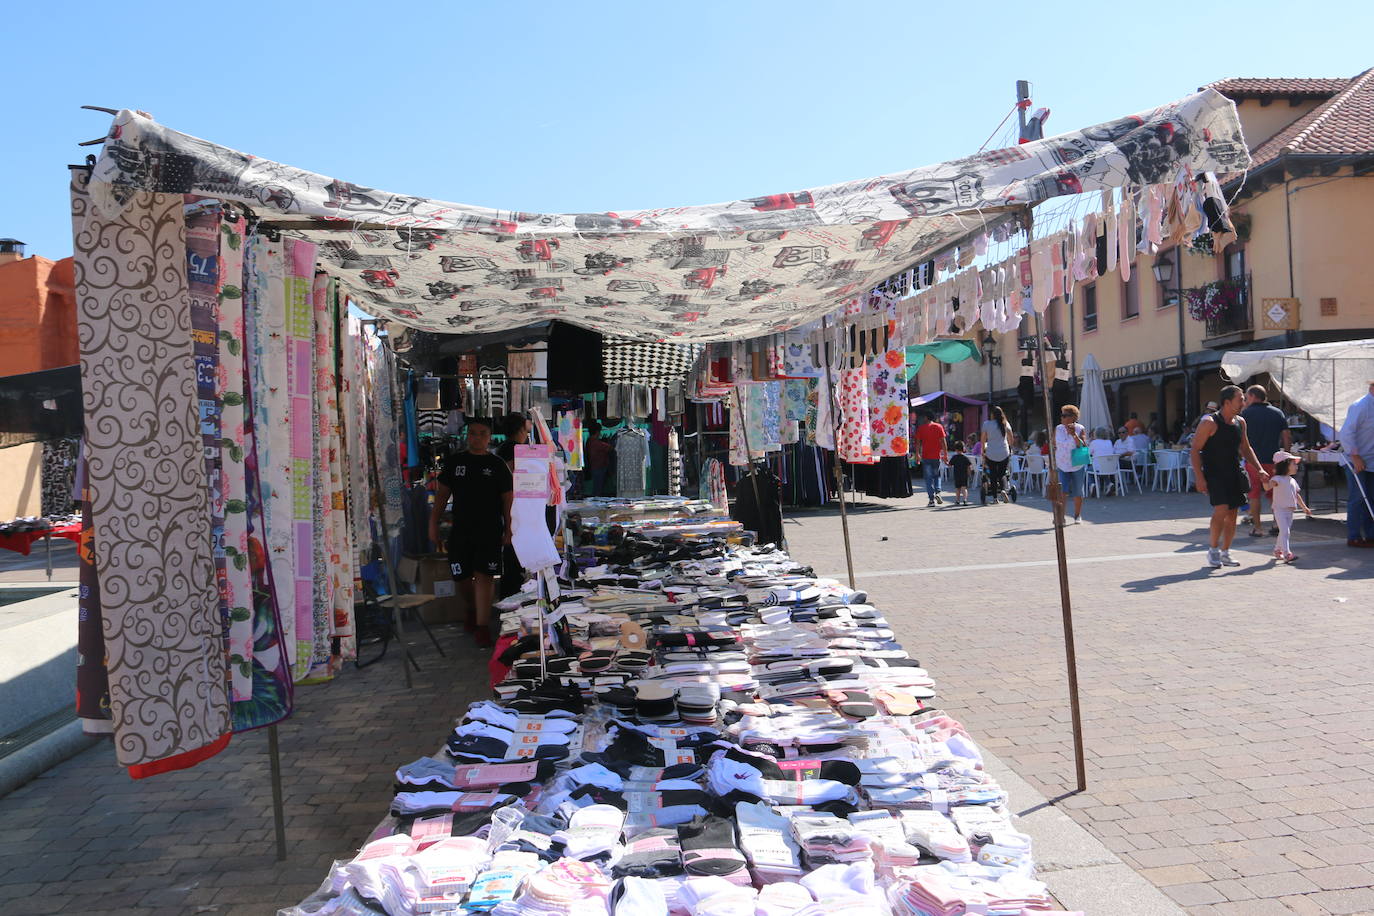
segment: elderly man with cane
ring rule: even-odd
[[[1338,437],[1347,460],[1346,471],[1349,482],[1349,493],[1347,513],[1347,544],[1359,548],[1374,548],[1374,509],[1371,509],[1370,494],[1374,484],[1374,474],[1369,467],[1374,458],[1374,379],[1369,379],[1367,393],[1351,404]]]

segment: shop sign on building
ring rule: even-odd
[[[1298,321],[1300,300],[1296,298],[1264,298],[1262,302],[1263,330],[1294,330],[1298,328]]]
[[[1116,367],[1103,370],[1103,381],[1110,381],[1132,377],[1149,375],[1179,368],[1179,360],[1177,356],[1168,357],[1120,367]]]

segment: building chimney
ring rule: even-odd
[[[24,259],[25,243],[13,238],[0,239],[0,265]]]

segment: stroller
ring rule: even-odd
[[[984,471],[980,476],[979,484],[980,494],[980,503],[985,506],[990,502],[1015,503],[1018,499],[1017,489],[1010,479],[1010,462],[998,485],[995,489],[991,479],[991,475],[987,473],[985,460]]]

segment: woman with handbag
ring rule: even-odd
[[[1060,412],[1060,424],[1056,426],[1054,435],[1055,447],[1055,460],[1061,488],[1060,509],[1064,507],[1065,497],[1074,497],[1073,517],[1072,524],[1080,524],[1083,499],[1086,487],[1087,467],[1091,457],[1085,427],[1078,423],[1079,411],[1075,405],[1065,405]]]

